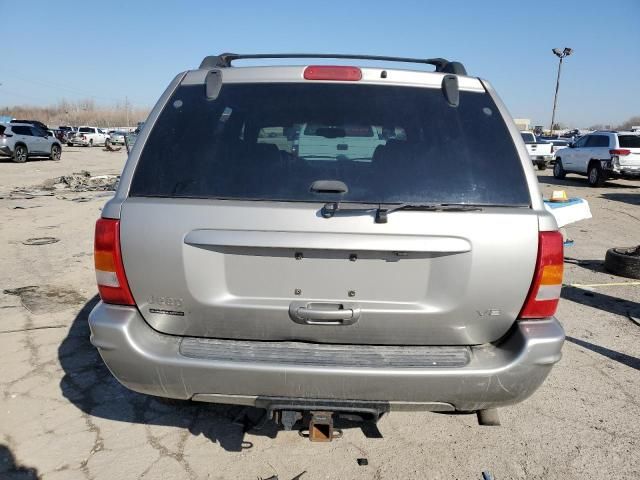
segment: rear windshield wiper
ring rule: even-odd
[[[336,212],[340,211],[347,212],[358,212],[375,210],[375,223],[387,223],[387,218],[388,214],[398,210],[435,211],[461,212],[468,211],[477,211],[482,210],[482,207],[476,205],[454,204],[434,204],[412,203],[406,203],[390,206],[383,206],[379,203],[377,207],[365,206],[353,208],[341,208],[339,202],[331,202],[325,204],[321,210],[321,214],[323,218],[330,218],[334,216]]]
[[[411,203],[405,203],[388,208],[383,208],[381,207],[376,210],[375,223],[387,223],[387,218],[388,214],[398,210],[434,211],[460,212],[471,211],[479,211],[483,209],[479,206],[475,205],[455,204],[433,204]]]

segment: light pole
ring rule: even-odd
[[[557,100],[559,88],[561,69],[564,57],[571,55],[573,51],[571,48],[566,47],[562,50],[558,48],[552,49],[552,52],[559,58],[559,62],[555,92],[550,130],[551,136],[553,136],[554,125]]]

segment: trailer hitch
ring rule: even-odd
[[[333,419],[333,412],[325,411],[310,411],[311,417],[308,430],[300,430],[299,433],[302,437],[309,438],[310,441],[315,442],[330,442],[334,439],[342,437],[343,433],[341,429],[334,428]]]

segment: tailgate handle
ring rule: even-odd
[[[327,325],[331,326],[342,325],[351,325],[358,321],[360,314],[360,308],[355,304],[348,303],[348,304],[313,302],[292,302],[289,307],[289,315],[294,322],[307,325]]]

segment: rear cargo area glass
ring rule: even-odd
[[[131,186],[130,195],[136,197],[180,197],[312,202],[336,201],[366,203],[389,203],[412,202],[528,206],[530,198],[521,163],[505,123],[490,96],[485,93],[461,91],[459,107],[450,107],[439,89],[358,84],[309,83],[229,84],[223,86],[217,99],[207,100],[204,86],[183,86],[178,88],[156,122],[142,152]],[[317,180],[341,180],[348,188],[348,193],[312,192],[309,186]]]

